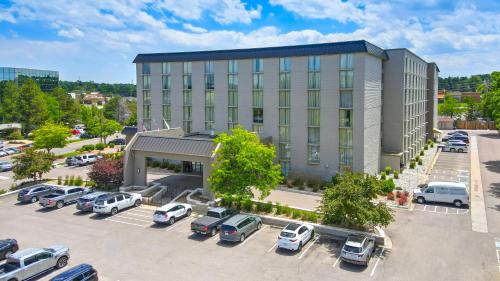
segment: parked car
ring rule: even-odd
[[[81,166],[92,164],[96,162],[97,160],[97,156],[95,155],[89,154],[85,154],[83,155],[75,156],[76,160],[76,165]]]
[[[282,230],[278,237],[277,248],[280,249],[286,249],[294,251],[300,251],[305,244],[314,238],[314,228],[312,225],[301,223],[302,224],[296,223],[290,223]]]
[[[5,161],[0,161],[0,172],[9,171],[13,169],[13,165],[9,162]]]
[[[9,255],[18,251],[19,248],[18,243],[15,239],[3,239],[5,240],[0,240],[0,260],[6,259],[8,255]]]
[[[16,154],[21,152],[21,150],[17,148],[13,147],[9,148],[7,148],[6,151],[10,154]]]
[[[453,139],[455,140],[449,140],[446,142],[447,144],[452,143],[457,143],[462,144],[467,146],[469,144],[467,144],[461,140],[457,140]]]
[[[425,186],[420,189],[414,189],[413,193],[413,197],[418,203],[423,204],[426,202],[432,202],[451,203],[458,207],[469,204],[469,191],[464,183],[444,182],[430,182]]]
[[[82,133],[80,136],[81,139],[87,139],[96,138],[97,136],[98,135],[94,135],[84,132],[86,133]]]
[[[467,152],[468,150],[468,145],[462,142],[448,142],[442,149],[443,152]]]
[[[366,235],[349,235],[341,251],[341,259],[344,261],[355,264],[359,264],[367,266],[373,253],[375,249],[375,239]]]
[[[37,185],[24,188],[18,192],[18,201],[23,203],[27,203],[29,202],[34,203],[40,200],[40,198],[41,198],[54,192],[57,188],[56,186],[41,184],[42,185]]]
[[[453,131],[448,133],[447,135],[453,135],[458,133],[459,134],[463,135],[468,136],[468,132],[463,130],[456,130],[458,131]]]
[[[87,264],[81,264],[71,268],[64,272],[55,276],[55,277],[51,278],[50,281],[98,281],[98,273],[91,265]]]
[[[7,152],[2,149],[0,149],[0,157],[3,157],[8,155]]]
[[[92,192],[90,189],[81,187],[65,187],[56,190],[50,194],[42,197],[41,196],[39,204],[44,207],[48,207],[51,208],[55,207],[58,209],[62,208],[65,205],[75,202],[84,195]]]
[[[219,235],[221,240],[225,241],[234,242],[242,242],[249,236],[254,232],[259,230],[262,226],[261,218],[259,216],[239,214],[232,217],[222,224],[221,226]]]
[[[5,264],[0,265],[0,281],[19,281],[32,278],[40,275],[55,268],[59,269],[67,265],[69,257],[69,249],[64,246],[54,246],[46,248],[30,248],[22,250],[8,256]]]
[[[124,145],[126,144],[126,140],[123,138],[117,138],[113,140],[112,140],[109,142],[107,143],[109,144],[113,143],[115,145]]]
[[[177,219],[184,217],[189,217],[192,212],[192,206],[188,204],[180,203],[170,203],[161,207],[156,210],[153,216],[153,221],[158,224],[162,224],[167,223],[173,225]]]
[[[77,164],[77,157],[75,156],[71,156],[66,158],[65,163],[68,166],[76,166]]]
[[[224,208],[218,207],[216,208],[212,208],[208,210],[206,215],[193,221],[191,224],[191,230],[196,233],[205,235],[208,234],[211,236],[215,236],[221,225],[226,221],[238,212]]]
[[[458,140],[462,141],[467,144],[469,144],[469,138],[467,136],[459,135],[461,136],[456,135],[458,136],[451,136],[448,140],[448,141],[451,140]]]
[[[109,194],[108,192],[94,192],[83,196],[78,199],[76,204],[76,208],[81,211],[84,212],[92,212],[93,210],[94,205],[95,201],[99,198],[102,198]]]
[[[15,151],[9,148],[3,149],[3,151],[8,155],[12,155],[16,153]]]
[[[97,199],[94,204],[93,211],[98,214],[108,214],[115,215],[122,210],[133,206],[137,207],[141,205],[142,199],[142,195],[135,193],[131,193],[120,192],[116,193],[111,193]]]

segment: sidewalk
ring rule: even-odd
[[[277,189],[273,190],[269,196],[262,200],[263,202],[271,201],[274,203],[278,202],[282,205],[286,205],[303,209],[314,210],[320,206],[321,195],[304,194],[290,191],[285,191]]]
[[[470,143],[471,163],[470,167],[471,171],[470,176],[470,193],[471,201],[470,208],[472,228],[473,231],[487,233],[488,231],[484,197],[482,183],[480,169],[480,164],[478,152],[477,137],[472,135]]]

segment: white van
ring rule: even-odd
[[[415,189],[413,193],[413,197],[417,202],[422,204],[428,201],[433,202],[451,203],[458,207],[469,204],[469,193],[464,183],[444,182],[430,182],[424,187],[420,189]]]

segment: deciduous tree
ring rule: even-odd
[[[32,178],[34,181],[41,180],[43,174],[49,172],[52,168],[52,164],[54,159],[54,155],[46,152],[37,150],[34,148],[28,148],[21,154],[17,155],[13,157],[14,161],[14,169],[13,167],[14,177],[16,180],[28,178]]]
[[[229,134],[223,133],[214,140],[214,143],[220,144],[220,147],[216,153],[216,159],[213,165],[213,170],[209,180],[211,190],[218,194],[225,194],[238,195],[244,197],[254,197],[251,188],[254,187],[261,192],[261,198],[267,197],[272,189],[282,180],[279,164],[275,164],[275,146],[267,146],[261,143],[258,136],[254,133],[247,131],[241,127],[237,127]]]
[[[36,148],[46,149],[48,153],[54,148],[63,148],[67,144],[67,140],[71,135],[71,129],[65,126],[48,122],[34,131],[33,132],[34,140],[34,144]]]
[[[121,186],[123,179],[123,159],[99,159],[91,168],[88,174],[89,178],[96,183],[99,187],[110,190],[114,190]]]
[[[22,123],[25,134],[46,122],[48,118],[48,113],[47,106],[43,98],[43,94],[36,82],[31,79],[27,79],[22,86],[19,91],[19,100],[18,104],[19,106],[20,122]]]

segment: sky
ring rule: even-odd
[[[135,67],[132,61],[138,53],[189,51],[276,46],[357,40],[366,40],[382,48],[408,48],[427,61],[437,63],[443,77],[489,73],[500,70],[500,0],[459,1],[442,0],[358,0],[354,1],[338,0],[120,0],[9,0],[0,0],[0,66],[22,67],[55,70],[59,71],[61,80],[75,80],[103,82],[135,82]]]

